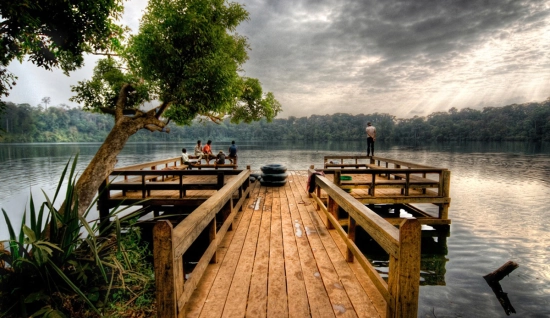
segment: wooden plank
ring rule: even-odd
[[[244,317],[246,312],[246,308],[255,256],[260,226],[265,204],[265,199],[266,193],[264,193],[263,204],[259,210],[254,209],[252,217],[246,237],[235,272],[230,286],[222,315],[225,317]]]
[[[254,212],[254,203],[262,194],[259,192],[254,192],[250,197],[250,202],[253,204],[246,207],[243,216],[236,230],[233,238],[217,274],[203,308],[199,317],[221,317],[227,298],[228,294],[243,247]]]
[[[345,261],[343,257],[347,253],[341,253],[335,241],[331,236],[328,229],[324,226],[317,212],[309,205],[306,206],[312,221],[315,225],[320,239],[326,252],[334,266],[340,282],[339,286],[345,290],[353,306],[353,308],[359,317],[375,317],[382,315],[376,308],[370,298],[362,287],[355,274],[351,268],[349,263]],[[363,278],[372,284],[367,276]],[[302,195],[303,200],[307,199],[306,195]],[[299,180],[303,182],[305,186],[305,180]]]
[[[357,317],[350,300],[346,292],[342,286],[333,264],[331,260],[328,256],[318,234],[320,220],[311,218],[306,206],[306,201],[308,206],[313,207],[307,198],[302,197],[303,190],[299,189],[297,179],[292,187],[294,195],[297,200],[299,199],[302,204],[298,204],[298,211],[300,214],[309,243],[319,271],[319,276],[323,283],[331,304],[335,315],[347,317]]]
[[[304,224],[298,209],[298,204],[304,204],[300,196],[295,194],[296,188],[291,186],[290,189],[285,189],[289,198],[290,211],[294,226],[296,239],[300,261],[309,303],[311,317],[335,317],[334,311],[320,274],[318,265],[315,260],[308,238],[305,232]],[[295,182],[289,183],[287,184],[291,185]],[[290,179],[294,179],[293,175]]]
[[[377,288],[373,285],[371,280],[361,265],[356,260],[352,263],[348,263],[348,265],[353,272],[354,275],[376,310],[380,315],[381,317],[385,317],[386,307],[386,302],[384,298],[380,293]],[[336,245],[339,253],[343,256],[347,253],[348,247],[337,232],[336,230],[328,230],[329,233]]]
[[[221,210],[226,203],[239,188],[244,181],[249,177],[251,171],[245,170],[238,176],[232,179],[220,190],[213,195],[178,225],[173,231],[173,236],[175,244],[175,255],[182,255],[187,249],[195,240],[212,219],[217,211]]]
[[[270,239],[269,272],[267,307],[267,313],[268,317],[279,317],[283,318],[289,316],[288,309],[288,304],[287,289],[285,275],[285,262],[283,246],[283,242],[281,198],[281,193],[280,188],[274,188],[273,195],[273,201],[271,217]]]
[[[298,250],[294,228],[294,224],[290,209],[294,209],[295,205],[294,200],[289,200],[289,193],[291,193],[288,183],[281,190],[281,222],[283,237],[283,243],[285,267],[288,302],[288,313],[289,317],[301,318],[310,316],[310,312],[308,298]],[[289,175],[288,179],[293,179]]]
[[[246,317],[266,317],[267,313],[268,285],[268,271],[270,251],[271,218],[273,198],[273,188],[267,188],[266,196],[261,215],[261,220],[260,229],[255,252],[250,284],[250,289],[248,295],[248,304],[246,307]]]
[[[245,223],[249,223],[251,215],[251,213],[245,213],[244,210],[236,213],[236,216],[233,222],[233,226],[235,230],[227,232],[227,233],[219,244],[217,252],[219,260],[217,264],[212,264],[207,267],[199,285],[197,287],[187,303],[184,311],[185,313],[185,317],[190,318],[199,317],[200,314],[206,302],[219,270],[229,249],[229,247],[234,238],[241,221]],[[259,191],[259,186],[248,188],[252,191]],[[245,205],[249,204],[251,200],[246,198]]]
[[[338,221],[330,214],[325,206],[321,206],[321,209],[325,214],[329,220],[334,226],[337,232],[345,243],[350,251],[352,252],[355,258],[369,277],[371,281],[378,291],[382,294],[386,301],[389,301],[391,297],[387,290],[387,284],[379,275],[374,268],[358,248],[355,243],[347,239],[347,233],[343,230]],[[319,202],[318,198],[314,196],[314,199]]]

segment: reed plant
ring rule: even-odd
[[[22,222],[16,231],[6,212],[2,209],[9,233],[9,240],[0,242],[5,248],[0,248],[0,318],[9,317],[27,317],[126,316],[128,312],[136,311],[152,312],[152,304],[154,297],[154,272],[149,262],[150,250],[141,241],[140,229],[135,224],[139,211],[129,212],[125,209],[114,209],[109,217],[113,220],[108,226],[100,228],[97,220],[86,220],[91,208],[82,217],[78,213],[78,196],[75,188],[77,155],[70,166],[70,159],[63,171],[52,200],[44,192],[45,200],[37,208],[31,194],[27,221],[27,209],[23,215]],[[59,210],[55,206],[67,172],[69,172],[62,206]]]

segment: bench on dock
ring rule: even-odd
[[[336,175],[333,182],[343,189],[349,192],[355,189],[368,191],[354,191],[354,197],[364,204],[397,203],[401,204],[416,203],[430,203],[439,206],[439,218],[448,219],[448,210],[450,202],[450,170],[392,159],[378,157],[356,156],[324,156],[324,169],[316,169],[328,176],[330,174]],[[353,180],[339,180],[342,174],[353,176]],[[365,163],[359,168],[352,168],[357,164],[361,164],[363,160]],[[337,169],[351,166],[352,169]]]
[[[110,191],[122,191],[122,195],[125,197],[128,191],[142,191],[142,199],[151,196],[151,191],[156,190],[179,191],[179,198],[186,196],[186,190],[219,190],[224,184],[226,175],[237,175],[240,171],[234,169],[227,171],[201,170],[164,169],[162,170],[121,170],[113,173],[112,175],[120,176],[124,176],[124,180],[118,181],[115,179],[105,187]],[[193,180],[192,176],[215,177],[210,180]]]
[[[208,156],[204,155],[203,157],[202,155],[201,161],[204,160],[206,164],[210,164],[210,163],[213,159],[215,163],[216,159],[216,155],[210,155]],[[236,165],[237,163],[237,157],[234,157],[226,156],[225,160],[231,162],[231,164]],[[198,156],[192,155],[190,155],[188,156],[190,160],[193,160],[198,163],[196,165],[202,164],[202,163],[198,161]]]

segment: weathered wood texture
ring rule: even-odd
[[[386,301],[387,305],[386,317],[416,317],[417,312],[420,271],[420,249],[421,227],[417,220],[403,220],[398,230],[375,213],[354,199],[337,185],[323,176],[315,175],[315,185],[323,190],[329,198],[327,207],[317,194],[312,195],[320,209],[345,242],[348,247],[345,258],[350,261],[356,258]],[[384,282],[358,249],[354,242],[355,226],[360,226],[389,254],[390,260],[388,279],[388,283]],[[347,234],[331,211],[331,201],[335,203],[349,214],[348,229]],[[308,174],[313,174],[315,170],[309,169]]]
[[[203,277],[185,307],[186,317],[359,317],[385,317],[385,307],[378,304],[381,298],[368,282],[364,285],[358,280],[366,278],[360,269],[345,261],[345,254],[341,253],[339,245],[329,233],[315,209],[306,189],[307,172],[290,171],[286,186],[280,187],[264,187],[257,183],[253,184],[248,200],[234,222],[234,230],[224,238],[218,250],[218,263],[209,265]],[[371,299],[373,294],[377,305]]]

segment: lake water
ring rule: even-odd
[[[377,156],[447,168],[452,171],[451,186],[452,203],[449,213],[452,223],[449,236],[445,240],[428,238],[423,241],[423,254],[427,254],[431,243],[438,252],[425,256],[424,264],[433,258],[434,266],[423,270],[423,282],[420,290],[419,317],[507,317],[493,292],[482,277],[510,260],[520,264],[518,268],[500,282],[517,313],[517,317],[550,317],[550,251],[550,221],[550,144],[502,143],[453,143],[422,145],[392,145],[378,142],[376,152]],[[50,195],[54,192],[60,175],[69,158],[79,152],[78,170],[82,171],[98,149],[100,144],[88,143],[65,144],[0,144],[0,203],[16,224],[20,223],[22,213],[31,191],[36,200],[40,199],[42,189]],[[291,170],[304,170],[311,164],[321,168],[324,155],[365,155],[365,144],[361,142],[342,142],[288,143],[259,143],[239,144],[239,164],[243,167],[248,164],[254,170],[267,163],[283,163]],[[194,143],[129,143],[119,156],[119,166],[179,156],[182,146],[192,151]],[[0,217],[0,240],[7,237],[5,222]],[[227,150],[229,144],[213,144],[213,151]]]

